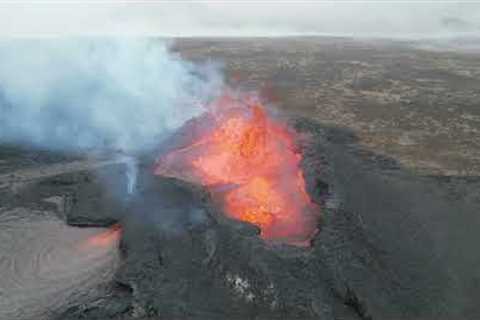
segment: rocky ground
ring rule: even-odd
[[[299,134],[298,146],[304,155],[303,165],[310,195],[319,205],[323,218],[319,223],[320,231],[308,249],[269,244],[260,239],[256,227],[226,219],[202,188],[175,180],[151,176],[151,158],[141,158],[136,194],[125,197],[126,167],[121,161],[23,150],[10,146],[0,147],[0,217],[21,207],[33,215],[48,214],[78,227],[111,225],[119,221],[123,229],[119,247],[120,257],[111,280],[94,294],[50,311],[48,319],[477,319],[480,313],[476,298],[480,293],[480,254],[476,248],[480,226],[479,140],[476,134],[479,129],[480,59],[475,53],[417,49],[417,44],[328,38],[288,38],[284,39],[182,39],[173,48],[189,59],[222,61],[229,81],[250,88],[259,88],[287,117]]]

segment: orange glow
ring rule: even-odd
[[[82,245],[83,248],[106,248],[110,247],[116,243],[120,239],[121,233],[121,227],[119,224],[115,224],[115,225],[104,231],[88,238]]]
[[[298,245],[306,245],[317,230],[310,199],[305,189],[305,183],[300,165],[301,155],[296,152],[292,134],[284,124],[269,118],[263,106],[258,103],[250,103],[240,100],[236,100],[229,96],[224,96],[208,108],[215,121],[213,130],[200,136],[189,146],[173,151],[158,159],[154,174],[176,177],[202,184],[216,191],[219,187],[228,186],[223,193],[215,193],[221,198],[226,214],[232,218],[248,222],[258,226],[264,239],[275,240]]]

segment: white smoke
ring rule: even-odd
[[[158,143],[166,134],[182,125],[185,121],[202,112],[202,102],[211,98],[218,92],[222,82],[220,74],[213,65],[194,65],[169,52],[167,43],[153,39],[133,39],[123,40],[101,39],[65,39],[21,40],[0,40],[0,143],[21,143],[49,149],[72,150],[91,148],[116,148],[128,151],[142,150]]]
[[[127,189],[127,194],[131,196],[134,192],[136,187],[138,175],[138,166],[137,159],[133,157],[129,156],[123,156],[120,160],[124,163],[126,167]]]

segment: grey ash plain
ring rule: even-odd
[[[22,208],[33,215],[50,214],[74,226],[107,226],[119,221],[123,227],[123,235],[118,248],[120,261],[111,280],[94,293],[49,311],[44,319],[478,319],[480,311],[477,301],[480,293],[480,209],[480,56],[476,52],[419,46],[417,42],[306,37],[298,38],[178,39],[172,48],[185,58],[195,61],[213,60],[224,63],[227,81],[249,89],[258,88],[299,133],[298,147],[304,154],[303,167],[310,194],[321,210],[320,230],[309,249],[267,244],[258,237],[258,230],[252,226],[226,219],[203,189],[177,180],[153,177],[151,171],[153,154],[141,158],[136,195],[119,201],[125,181],[125,166],[114,161],[77,155],[54,154],[10,146],[0,146],[0,215]],[[184,139],[181,130],[173,141]]]

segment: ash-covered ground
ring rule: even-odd
[[[258,237],[259,230],[253,226],[226,219],[204,188],[179,181],[152,175],[152,155],[140,158],[135,192],[122,198],[128,185],[127,168],[118,157],[56,154],[10,146],[0,146],[0,178],[1,276],[0,285],[0,318],[12,319],[477,319],[480,315],[477,298],[480,293],[480,253],[477,249],[480,226],[480,142],[477,133],[480,128],[480,59],[476,53],[418,49],[415,43],[321,38],[287,38],[283,39],[185,39],[177,41],[175,49],[188,59],[224,61],[228,81],[249,88],[259,88],[289,119],[291,125],[299,134],[297,144],[304,157],[302,164],[309,194],[318,205],[322,214],[317,235],[310,248],[270,245]],[[118,221],[123,227],[120,243],[84,258],[73,255],[64,229],[76,227],[75,239],[80,241],[92,233],[89,227],[114,225]],[[53,266],[58,279],[50,274]]]

